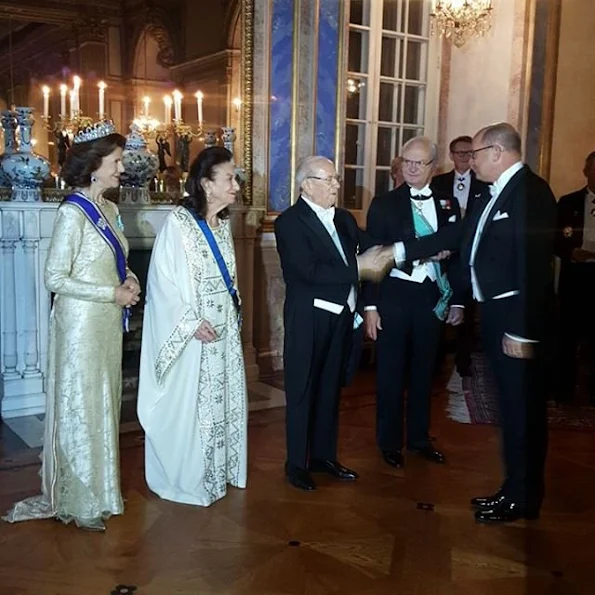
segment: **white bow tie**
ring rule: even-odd
[[[335,207],[333,206],[321,212],[320,213],[320,219],[327,225],[332,224],[334,220],[335,212]]]
[[[419,190],[414,188],[410,188],[411,197],[421,197],[428,198],[432,196],[432,192],[429,186],[425,186],[425,187]]]

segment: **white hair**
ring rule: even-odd
[[[422,147],[427,150],[430,155],[430,160],[435,161],[438,155],[438,148],[436,144],[429,138],[424,136],[417,136],[419,137],[414,137],[407,141],[402,147],[401,152],[401,156],[408,149],[418,145]]]
[[[300,161],[296,169],[295,180],[298,190],[302,189],[303,182],[309,177],[315,174],[319,171],[321,162],[330,163],[334,168],[334,165],[332,161],[326,157],[322,156],[309,156]]]

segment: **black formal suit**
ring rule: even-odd
[[[577,262],[572,261],[572,251],[582,248],[585,219],[585,201],[589,200],[586,187],[578,191],[562,197],[559,201],[557,209],[556,254],[561,259],[561,265],[558,285],[559,315],[558,359],[560,367],[560,380],[558,390],[558,400],[563,401],[572,400],[577,384],[577,354],[579,342],[586,348],[591,376],[589,389],[591,400],[595,400],[595,315],[593,311],[595,296],[595,263]],[[595,204],[591,204],[590,208],[595,209]]]
[[[476,313],[475,304],[470,291],[466,293],[464,301],[465,315],[463,323],[455,327],[456,343],[455,366],[458,373],[462,376],[469,376],[471,372],[471,355],[474,345],[475,333],[474,333]],[[476,203],[480,202],[482,198],[489,198],[489,185],[477,179],[474,171],[470,169],[470,181],[466,206],[464,213],[465,217],[470,215]],[[431,187],[442,193],[454,196],[454,190],[455,174],[458,178],[457,172],[453,169],[452,171],[432,177]],[[457,255],[452,258],[458,259]]]
[[[525,166],[508,181],[491,208],[476,251],[474,269],[483,300],[480,304],[482,343],[495,374],[498,392],[506,476],[502,491],[507,498],[538,512],[543,496],[543,479],[547,438],[547,427],[543,361],[554,323],[553,262],[556,219],[556,202],[549,185]],[[479,220],[489,201],[484,198],[461,225],[406,244],[407,258],[423,258],[444,249],[460,249],[462,263],[469,263],[474,239]],[[533,360],[510,358],[503,353],[502,340],[505,333],[536,341]],[[493,298],[514,290],[516,295],[502,299]],[[471,268],[465,266],[467,283],[471,283]]]
[[[408,383],[407,420],[407,447],[414,449],[429,448],[430,395],[442,323],[433,311],[440,297],[437,284],[428,278],[422,283],[387,276],[379,284],[364,283],[365,308],[376,307],[381,319],[382,330],[378,331],[376,347],[377,359],[377,440],[380,451],[399,452],[404,444],[404,392]],[[374,199],[370,206],[367,219],[367,231],[377,243],[389,244],[414,238],[415,232],[410,187],[406,184]],[[425,199],[434,203],[439,228],[451,225],[461,217],[457,200],[434,191],[434,197]],[[454,293],[452,303],[460,299],[458,292],[460,285],[454,274],[449,274]],[[410,275],[414,264],[409,260],[402,270]],[[446,272],[450,263],[444,261],[439,264],[442,272]]]
[[[471,170],[470,175],[471,179],[466,208],[465,209],[465,214],[469,213],[475,204],[481,198],[489,195],[489,185],[477,179],[475,173]],[[454,182],[456,173],[453,169],[452,171],[434,176],[431,182],[431,187],[441,193],[447,195],[454,196]]]
[[[346,264],[326,228],[309,205],[302,198],[278,217],[275,223],[277,246],[286,287],[284,311],[284,357],[286,406],[287,463],[301,469],[307,469],[309,459],[336,461],[339,395],[353,335],[354,316],[347,304],[351,288],[358,285],[358,271],[356,255],[370,245],[370,241],[349,212],[342,209],[335,209],[334,223],[347,260]],[[343,311],[338,315],[313,306],[315,298],[343,306]]]

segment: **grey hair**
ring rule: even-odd
[[[516,129],[510,124],[504,122],[488,126],[482,129],[478,134],[482,134],[481,141],[487,145],[500,144],[505,150],[521,154],[522,150],[522,144],[520,135]]]
[[[309,156],[300,161],[296,169],[295,182],[298,190],[302,190],[302,186],[305,180],[310,176],[314,175],[320,169],[316,166],[322,162],[326,162],[334,165],[332,161],[326,157],[322,156]]]
[[[401,155],[408,149],[415,146],[419,145],[426,149],[430,153],[430,157],[431,161],[436,161],[438,154],[438,148],[436,144],[429,138],[424,136],[418,136],[410,139],[402,146],[401,151]]]

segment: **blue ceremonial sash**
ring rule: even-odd
[[[64,198],[63,202],[75,205],[80,209],[111,249],[114,255],[118,273],[121,283],[125,282],[127,275],[127,271],[126,256],[123,248],[114,232],[103,214],[95,204],[83,195],[79,194],[73,194]],[[130,307],[123,307],[123,327],[125,332],[129,332],[129,323],[131,315],[131,311]]]
[[[439,262],[433,261],[428,263],[432,265],[435,271],[437,284],[441,296],[433,311],[438,318],[442,321],[446,319],[448,312],[448,305],[453,292],[447,277],[442,271]],[[412,208],[416,237],[421,237],[433,234],[435,231],[430,224],[421,213],[416,208]]]
[[[241,302],[237,289],[234,285],[227,267],[216,240],[207,222],[191,209],[188,209],[194,218],[197,224],[203,233],[215,259],[230,296],[231,296],[236,310],[239,327],[242,323]]]

